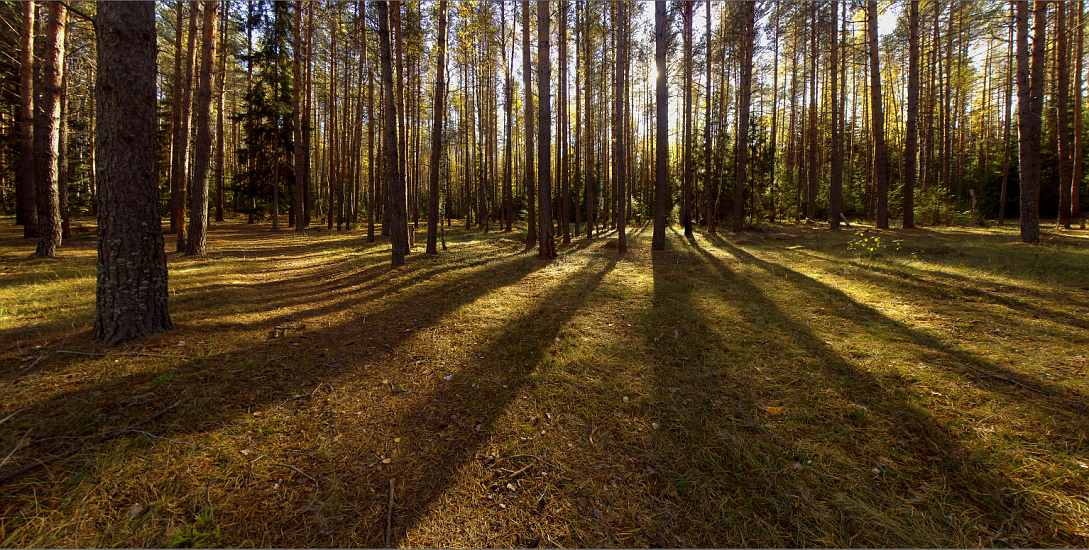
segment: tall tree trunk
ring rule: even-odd
[[[35,103],[33,69],[35,54],[35,24],[36,2],[28,1],[22,5],[23,11],[22,48],[20,60],[20,147],[19,170],[17,177],[17,224],[22,223],[24,238],[37,238],[38,229],[36,199],[36,172],[34,146]]]
[[[224,2],[220,25],[219,68],[217,74],[218,102],[216,132],[215,170],[216,190],[216,203],[215,214],[217,222],[224,222],[224,171],[225,149],[224,118],[226,87],[226,51],[227,27],[229,19],[229,2]]]
[[[750,122],[751,91],[753,60],[753,56],[756,44],[755,27],[755,7],[753,2],[741,2],[743,33],[741,41],[742,55],[740,70],[737,146],[735,176],[734,217],[732,231],[737,232],[744,230],[744,187],[747,175],[748,149],[748,133]]]
[[[628,163],[626,157],[624,113],[623,105],[626,91],[624,70],[626,66],[628,53],[627,48],[628,33],[627,24],[627,4],[623,2],[616,5],[618,17],[617,32],[617,51],[615,89],[616,98],[614,119],[616,123],[614,128],[615,142],[615,152],[617,172],[616,178],[618,183],[617,195],[618,199],[618,253],[622,254],[626,252],[627,191],[626,182],[628,175]]]
[[[512,117],[514,96],[511,65],[513,61],[514,54],[513,50],[514,41],[512,36],[511,43],[510,59],[506,58],[506,31],[505,2],[501,6],[502,31],[503,39],[505,80],[504,89],[505,132],[506,140],[504,151],[503,202],[503,213],[505,224],[505,231],[511,231],[514,217],[513,204],[513,123]],[[432,169],[437,171],[437,165]],[[442,116],[441,112],[435,116]]]
[[[60,90],[60,107],[57,169],[58,173],[58,187],[59,209],[61,217],[61,235],[62,241],[71,238],[70,217],[68,198],[69,167],[68,162],[68,141],[69,137],[68,118],[69,113],[68,100],[68,91],[69,71],[66,56],[62,56],[61,63],[62,80]],[[67,51],[69,37],[71,33],[66,32],[62,50]],[[69,17],[66,12],[65,19]]]
[[[839,230],[842,199],[842,141],[841,130],[839,126],[839,107],[837,94],[838,88],[839,41],[836,35],[838,18],[838,2],[833,1],[831,5],[832,26],[830,83],[831,127],[832,134],[831,167],[829,195],[829,212],[828,216],[830,229]],[[912,8],[916,6],[916,2],[912,2]]]
[[[819,72],[818,27],[819,27],[817,2],[811,2],[810,33],[811,44],[810,55],[811,74],[810,89],[810,117],[809,121],[808,182],[806,198],[806,216],[808,220],[816,220],[816,200],[819,182],[818,135],[818,91],[817,83]]]
[[[534,188],[534,159],[533,144],[534,124],[531,62],[529,44],[529,29],[530,17],[528,0],[522,0],[523,24],[522,43],[524,88],[526,96],[525,101],[525,179],[526,199],[528,207],[527,232],[526,248],[533,248],[537,243],[538,239],[536,223]]]
[[[1067,28],[1065,17],[1068,3],[1058,3],[1056,23],[1057,61],[1057,114],[1059,193],[1058,226],[1066,229],[1070,229],[1070,212],[1071,190],[1067,182],[1073,181],[1071,167],[1073,154],[1070,141],[1070,127],[1068,113],[1069,91],[1068,56],[1068,47],[1067,34],[1071,29]]]
[[[168,294],[166,257],[159,213],[159,197],[156,173],[156,49],[155,4],[148,2],[110,2],[97,5],[97,76],[94,96],[97,104],[96,147],[100,163],[98,203],[98,253],[94,339],[109,344],[118,344],[172,328],[167,306]]]
[[[1084,2],[1079,0],[1076,4],[1077,16],[1077,47],[1075,75],[1075,143],[1074,148],[1075,154],[1073,171],[1070,182],[1071,192],[1071,222],[1079,224],[1084,230],[1084,221],[1081,216],[1080,201],[1080,189],[1082,178],[1082,173],[1084,146],[1082,100],[1082,78],[1084,50]]]
[[[185,71],[182,75],[181,108],[178,131],[175,135],[176,140],[174,148],[177,152],[174,160],[176,170],[172,170],[171,207],[173,215],[171,220],[176,220],[173,230],[177,237],[176,251],[184,252],[187,244],[184,233],[185,223],[185,204],[188,182],[188,171],[193,74],[195,67],[197,24],[199,11],[196,2],[191,2],[188,29]]]
[[[711,113],[711,97],[712,53],[713,49],[711,39],[711,2],[705,2],[706,46],[705,74],[706,78],[705,91],[705,122],[704,164],[704,187],[706,211],[705,216],[708,234],[715,234],[714,194],[712,190],[713,183],[712,172],[712,144]]]
[[[547,260],[556,257],[552,223],[551,174],[551,123],[550,80],[551,74],[550,51],[550,23],[549,2],[545,0],[537,0],[538,32],[538,64],[539,134],[537,147],[538,179],[539,258]]]
[[[692,156],[692,93],[693,81],[692,36],[694,0],[685,0],[682,6],[683,38],[683,90],[682,171],[682,198],[681,217],[685,238],[692,238],[693,234],[692,229],[693,171]]]
[[[385,126],[384,131],[385,177],[388,190],[387,197],[391,242],[392,266],[399,266],[405,264],[405,257],[408,253],[407,217],[406,208],[405,185],[398,158],[400,146],[397,122],[397,114],[394,88],[389,19],[389,10],[385,2],[377,2],[379,29],[380,55],[382,77]]]
[[[1019,128],[1020,182],[1020,235],[1023,243],[1039,243],[1038,200],[1040,181],[1040,149],[1042,122],[1043,86],[1045,47],[1033,47],[1030,69],[1030,56],[1028,46],[1028,1],[1018,0],[1017,5],[1017,33]],[[1035,31],[1032,44],[1045,44],[1047,1],[1035,1]]]
[[[203,11],[203,31],[198,94],[195,108],[196,116],[196,135],[194,145],[194,162],[193,179],[191,192],[190,219],[187,254],[198,256],[205,256],[208,219],[208,189],[212,150],[212,134],[211,121],[213,69],[215,57],[218,15],[218,1],[205,1]]]
[[[313,205],[313,193],[314,187],[311,168],[311,145],[312,79],[313,57],[313,17],[315,8],[312,3],[307,9],[307,18],[305,54],[306,63],[305,90],[304,96],[305,104],[302,122],[303,128],[302,132],[304,160],[303,164],[304,174],[304,206],[303,210],[304,226],[309,226],[311,221],[310,215]],[[366,21],[363,23],[363,43],[366,44]],[[364,55],[367,49],[364,45]]]
[[[997,216],[997,225],[1003,225],[1006,211],[1008,186],[1010,169],[1013,162],[1011,133],[1012,129],[1012,106],[1014,79],[1014,30],[1017,25],[1016,2],[1011,2],[1006,72],[1007,77],[1006,88],[1004,144],[1005,157]]]
[[[445,111],[445,61],[447,30],[447,0],[440,0],[439,7],[438,51],[436,79],[434,101],[434,111],[432,135],[429,186],[429,196],[427,224],[428,228],[426,248],[426,254],[437,254],[437,237],[439,218],[439,178],[442,149],[443,115]]]
[[[903,216],[902,227],[906,229],[914,228],[914,192],[917,174],[917,123],[919,84],[919,0],[911,0],[909,8],[909,56],[906,133],[904,179],[902,186],[902,196]]]
[[[558,207],[563,244],[569,244],[571,239],[570,226],[570,208],[568,134],[567,75],[568,70],[567,47],[568,1],[561,0],[559,7],[559,22],[558,26],[559,42],[558,50],[559,55],[558,96],[559,109],[558,126],[557,162],[559,163],[559,185],[560,199]]]
[[[656,82],[656,162],[655,185],[656,193],[655,200],[654,223],[652,238],[652,250],[665,250],[665,232],[670,186],[668,168],[668,99],[666,59],[669,31],[666,14],[667,7],[665,0],[655,0],[655,61],[657,73]]]
[[[175,2],[176,15],[174,49],[173,82],[171,109],[171,141],[169,151],[171,156],[170,175],[170,233],[175,234],[178,230],[177,210],[175,205],[177,182],[182,176],[183,164],[178,158],[180,152],[180,133],[182,129],[182,97],[184,86],[183,69],[183,56],[185,52],[183,44],[186,35],[183,30],[184,14],[183,6],[187,3],[179,0]]]
[[[38,240],[35,255],[39,257],[55,257],[56,248],[61,245],[62,231],[59,209],[59,174],[58,169],[63,61],[67,14],[66,4],[62,2],[49,2],[42,72],[43,89],[40,98],[42,105],[40,112],[44,121],[35,131],[41,131],[44,146],[42,150],[43,156],[39,166],[44,173],[37,174],[36,202],[37,206]]]
[[[876,227],[880,229],[888,229],[888,203],[887,157],[885,145],[883,102],[881,91],[881,76],[879,60],[877,4],[876,0],[867,0],[867,28],[869,36],[869,50],[871,89],[871,103],[874,147],[874,178],[876,186]]]
[[[302,104],[300,95],[303,82],[301,68],[304,58],[301,29],[303,4],[302,0],[297,0],[294,5],[293,48],[292,70],[293,74],[292,96],[293,138],[293,154],[295,178],[294,193],[294,215],[295,228],[298,233],[305,229],[304,203],[305,177],[304,164],[305,160],[302,150]]]

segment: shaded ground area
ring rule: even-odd
[[[170,257],[171,312],[177,329],[119,349],[90,344],[95,258],[92,222],[83,221],[57,260],[36,260],[7,218],[0,230],[0,542],[4,546],[441,546],[476,547],[663,546],[1086,546],[1089,542],[1089,384],[1089,239],[1079,231],[1049,234],[1039,248],[1017,244],[1015,228],[842,232],[780,224],[739,235],[668,235],[668,250],[651,254],[649,227],[633,228],[627,256],[618,257],[613,233],[560,248],[560,259],[545,264],[523,248],[522,233],[472,233],[449,227],[450,250],[435,258],[413,253],[404,268],[388,268],[388,240],[368,245],[361,233],[279,232],[232,222],[211,227],[208,258]]]

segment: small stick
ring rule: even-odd
[[[508,480],[515,480],[525,474],[532,465],[533,467],[533,463],[531,463],[518,470],[512,473],[508,478]]]
[[[27,431],[12,450],[5,457],[0,463],[0,467],[2,467],[16,451],[20,449],[27,436],[39,425],[35,424],[32,428]]]
[[[175,358],[180,359],[203,359],[206,357],[182,356],[157,354],[143,353],[119,353],[113,354],[80,352],[64,350],[58,350],[53,353],[56,354],[64,354],[90,356],[106,357],[111,356],[145,357]]]
[[[317,485],[317,481],[312,477],[308,475],[296,467],[288,464],[272,463],[272,465],[291,469],[292,470],[306,478]]]
[[[394,496],[394,480],[392,477],[389,482],[389,500],[387,508],[387,517],[386,534],[385,547],[390,548],[391,538],[392,515]]]
[[[0,424],[4,423],[5,422],[16,415],[17,414],[23,411],[25,409],[19,409],[9,414],[2,419],[0,419]]]
[[[138,430],[126,430],[129,432],[144,435],[150,438],[168,441],[176,444],[202,448],[222,448],[226,445],[202,445],[180,441]]]

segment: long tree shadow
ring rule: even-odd
[[[965,516],[1017,541],[1023,525],[1048,521],[1046,517],[1014,496],[1022,489],[961,444],[951,428],[932,418],[902,387],[886,383],[841,357],[809,327],[782,309],[758,287],[693,240],[691,254],[676,248],[677,235],[667,254],[653,257],[655,303],[670,308],[649,312],[652,323],[685,327],[686,339],[703,345],[689,346],[679,339],[648,339],[646,346],[658,349],[659,402],[669,413],[660,434],[662,482],[677,492],[674,518],[694,513],[723,526],[721,532],[685,533],[689,540],[702,546],[903,546],[941,544],[979,544],[965,528]],[[683,268],[706,274],[700,287],[688,286],[676,276]],[[924,493],[940,486],[946,489],[941,501],[931,502]],[[1058,530],[1054,541],[1080,541],[1076,534]],[[711,485],[691,486],[685,479],[716,479]],[[660,518],[664,526],[683,530],[685,524]],[[942,508],[952,502],[961,512],[946,516]],[[855,479],[838,478],[845,471],[856,471]]]
[[[895,335],[910,343],[932,352],[930,359],[944,367],[974,379],[980,377],[982,372],[1014,380],[1021,384],[1036,388],[1055,399],[1048,400],[1049,405],[1064,409],[1081,416],[1089,406],[1074,389],[1062,387],[1022,372],[1016,372],[976,356],[969,352],[951,347],[930,335],[911,328],[884,315],[871,306],[857,302],[841,290],[827,285],[803,274],[778,264],[761,259],[719,237],[708,238],[716,247],[729,253],[743,263],[751,264],[773,275],[787,280],[810,295],[816,303],[821,303],[832,307],[833,311],[851,311],[860,315],[870,327],[878,327],[886,333]],[[988,390],[1004,393],[1017,400],[1023,400],[1025,396],[1018,385],[990,385]]]

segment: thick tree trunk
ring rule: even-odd
[[[59,209],[59,175],[58,168],[62,85],[63,81],[63,61],[67,14],[66,5],[62,2],[49,2],[42,71],[41,115],[43,123],[35,128],[42,133],[43,146],[39,167],[42,172],[37,174],[36,203],[37,207],[38,239],[35,255],[39,257],[54,257],[56,249],[61,244],[62,230]]]
[[[742,53],[740,72],[738,127],[735,176],[734,217],[732,230],[737,233],[744,229],[744,187],[747,176],[749,119],[750,115],[753,56],[756,44],[755,27],[755,7],[753,2],[741,2],[743,36],[741,41]]]
[[[211,111],[212,107],[212,82],[217,38],[216,27],[218,20],[218,1],[205,1],[203,9],[203,29],[198,94],[195,107],[196,119],[196,135],[194,145],[194,163],[193,178],[191,190],[190,219],[187,255],[202,256],[206,254],[208,215],[209,178],[211,165],[212,145]]]
[[[874,150],[873,162],[874,166],[873,170],[876,190],[876,227],[880,229],[888,229],[888,200],[887,157],[885,144],[883,104],[881,90],[881,76],[879,60],[877,4],[876,0],[868,0],[867,5],[867,27],[869,38],[869,50],[871,89],[871,103]]]
[[[24,238],[36,238],[38,229],[36,199],[36,156],[34,152],[35,96],[33,69],[35,54],[35,24],[36,2],[27,1],[23,5],[22,47],[20,61],[20,147],[19,170],[17,177],[17,224],[22,224]]]
[[[391,242],[392,266],[399,266],[405,264],[405,257],[408,253],[408,245],[405,185],[398,158],[400,146],[398,132],[391,49],[389,18],[389,10],[385,2],[377,2],[379,29],[380,57],[382,76],[385,127],[384,132],[385,173]]]
[[[914,192],[917,174],[917,125],[919,82],[919,0],[911,0],[909,8],[909,55],[907,105],[906,136],[904,167],[904,181],[902,185],[902,198],[903,216],[902,227],[906,229],[914,228]]]
[[[434,99],[434,113],[432,135],[429,186],[429,199],[428,206],[426,254],[437,254],[437,237],[439,218],[439,174],[442,150],[443,115],[445,111],[445,63],[447,28],[447,0],[440,0],[439,7],[438,52],[435,90]]]
[[[96,147],[100,170],[98,177],[98,253],[94,339],[110,344],[118,344],[172,328],[167,305],[168,277],[159,209],[158,184],[156,174],[156,36],[154,4],[149,2],[107,2],[97,6],[97,73],[95,96],[97,106]]]
[[[1040,180],[1040,151],[1044,52],[1044,48],[1033,48],[1031,63],[1028,45],[1028,25],[1029,9],[1027,0],[1018,0],[1017,13],[1018,115],[1020,178],[1020,236],[1024,243],[1039,243],[1038,204],[1037,204]],[[1036,1],[1035,6],[1036,27],[1033,44],[1043,44],[1046,27],[1046,2]]]
[[[665,0],[655,0],[655,61],[657,73],[656,82],[656,144],[655,199],[654,222],[652,237],[652,250],[665,250],[665,232],[670,186],[668,168],[668,97],[666,59],[669,31],[666,14],[667,7]]]

